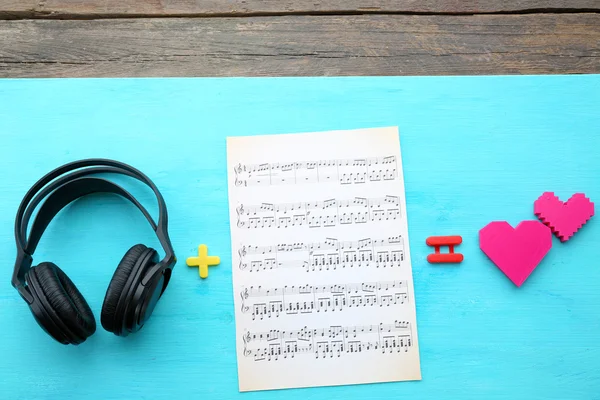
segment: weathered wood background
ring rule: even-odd
[[[135,1],[131,0],[82,1],[66,0],[0,0],[0,77],[248,76],[365,75],[448,75],[600,73],[600,0],[510,0],[506,1],[394,0],[365,1],[251,0],[228,1],[210,0]]]

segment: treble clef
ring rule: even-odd
[[[247,349],[247,344],[250,342],[251,338],[250,332],[246,332],[248,333],[242,337],[244,344],[244,350],[243,352],[244,356],[248,357],[249,356],[253,353],[252,352],[250,349]]]
[[[246,250],[246,246],[244,245],[243,247],[239,249],[238,253],[240,257],[241,259],[241,257],[245,257],[247,253]]]
[[[234,165],[235,179],[235,186],[243,186],[241,185],[247,186],[247,181],[243,179],[242,179],[237,175],[241,175],[242,172],[246,170],[246,166],[244,164],[243,168],[241,163],[239,163],[237,167],[235,166]]]
[[[245,222],[241,220],[241,215],[242,215],[246,212],[244,211],[243,204],[236,208],[236,210],[238,217],[237,226],[239,227],[243,227],[245,224]]]
[[[245,305],[245,300],[248,299],[249,294],[248,293],[248,289],[246,288],[240,293],[242,300],[242,305],[241,309],[242,313],[246,313],[249,309],[249,307]]]

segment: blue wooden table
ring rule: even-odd
[[[600,76],[389,78],[63,80],[0,80],[0,258],[5,271],[0,286],[0,399],[164,399],[187,398],[218,399],[390,399],[600,399],[600,268],[598,264],[600,222],[596,216],[566,244],[553,239],[553,248],[523,286],[517,289],[478,249],[477,231],[491,220],[506,220],[514,226],[523,219],[533,219],[533,202],[543,191],[555,191],[563,200],[575,192],[584,192],[600,205]],[[225,136],[346,129],[399,125],[405,174],[423,381],[248,393],[238,394],[226,179]],[[109,157],[133,164],[153,178],[165,196],[170,212],[170,232],[179,260],[169,287],[141,333],[121,339],[100,329],[82,345],[66,347],[54,342],[41,330],[10,283],[15,254],[13,233],[14,213],[24,193],[42,174],[65,162],[88,157]],[[53,261],[66,271],[87,299],[98,321],[106,287],[123,253],[136,242],[159,246],[142,215],[118,197],[99,195],[82,199],[63,211],[51,224],[34,257],[34,262]],[[426,263],[426,236],[460,234],[465,261],[458,266],[436,266]],[[221,256],[221,266],[211,268],[208,280],[199,280],[198,271],[184,264],[200,243],[208,244],[210,253]],[[154,212],[153,196],[133,182],[122,180]]]

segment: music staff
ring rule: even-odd
[[[404,240],[400,235],[384,239],[375,239],[367,238],[356,241],[339,241],[333,238],[326,238],[324,242],[312,243],[296,243],[280,244],[273,246],[261,246],[243,245],[238,251],[239,259],[239,269],[243,271],[256,272],[284,268],[304,268],[306,272],[325,271],[350,268],[376,267],[374,268],[400,267],[404,257]]]
[[[371,182],[395,180],[397,176],[397,161],[395,155],[385,157],[348,159],[292,162],[286,163],[270,163],[247,165],[239,163],[234,167],[235,175],[235,186],[242,187],[260,185],[271,185],[332,182],[336,181],[343,185]]]
[[[370,282],[350,284],[341,284],[317,286],[305,285],[266,289],[261,286],[244,288],[240,293],[242,301],[241,312],[250,314],[253,319],[276,318],[283,314],[292,315],[325,312],[341,311],[347,308],[401,305],[408,303],[408,290],[406,281],[390,281],[388,282]]]
[[[267,332],[246,332],[242,338],[244,345],[244,356],[253,357],[255,361],[268,361],[288,358],[293,358],[298,354],[312,354],[317,358],[330,358],[369,351],[378,351],[382,353],[407,352],[412,345],[412,328],[410,322],[396,321],[392,324],[386,324],[359,326],[331,326],[327,328],[315,329],[309,329],[305,327],[299,330],[271,330]]]
[[[255,229],[260,228],[284,228],[300,226],[306,226],[310,228],[328,227],[351,224],[364,224],[372,222],[396,220],[401,218],[400,201],[398,196],[388,196],[378,198],[366,198],[356,197],[352,199],[329,199],[329,200],[279,204],[263,203],[259,205],[240,205],[236,208],[237,216],[237,226],[241,228]]]

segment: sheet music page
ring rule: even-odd
[[[415,304],[405,202],[405,196],[398,128],[386,128],[245,137],[228,137],[227,142],[228,176],[239,389],[244,391],[412,380],[421,380]]]

